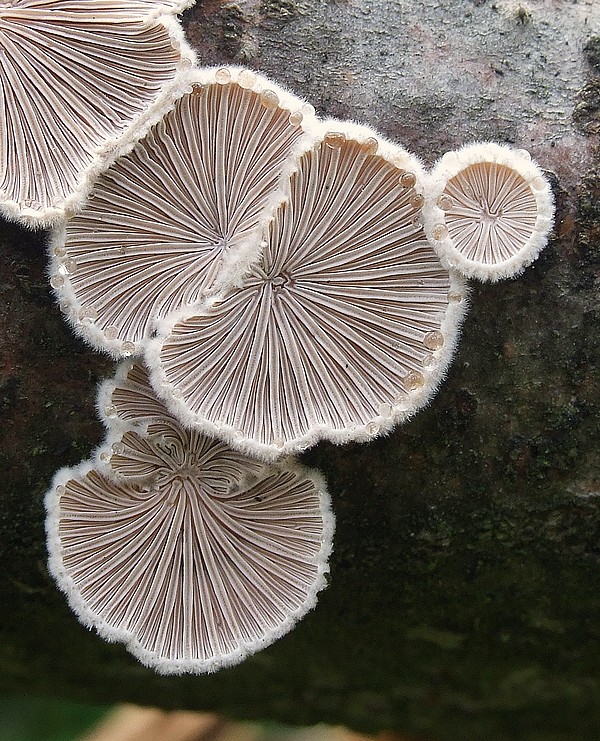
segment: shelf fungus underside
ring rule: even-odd
[[[303,154],[289,180],[287,195],[275,210],[265,232],[261,259],[251,268],[240,287],[233,287],[218,298],[165,325],[147,353],[153,384],[175,414],[187,424],[223,438],[248,453],[268,458],[302,449],[324,437],[339,442],[369,439],[409,416],[430,398],[444,373],[452,353],[466,302],[464,281],[444,268],[424,235],[420,219],[423,198],[418,191],[418,163],[398,148],[397,157],[414,172],[402,168],[374,151],[373,140],[359,141],[341,134],[329,134]]]
[[[235,68],[191,69],[121,150],[99,170],[89,199],[57,226],[51,244],[50,282],[72,327],[93,346],[118,358],[137,356],[99,389],[98,408],[108,432],[92,460],[59,471],[46,498],[50,570],[81,621],[107,639],[121,642],[145,664],[164,674],[209,672],[238,662],[282,636],[316,603],[317,593],[325,586],[334,525],[324,482],[288,457],[324,439],[337,443],[364,442],[390,431],[431,400],[450,363],[467,305],[466,277],[494,280],[521,272],[546,244],[554,211],[549,183],[527,153],[488,142],[445,154],[430,173],[411,154],[360,124],[315,118],[314,108],[250,70]],[[121,94],[135,88],[151,99],[180,64],[181,38],[161,14],[179,12],[188,2],[133,0],[127,11],[115,0],[87,2],[99,13],[77,18],[71,0],[17,0],[0,4],[0,49],[7,61],[0,71],[0,97],[14,122],[14,144],[0,131],[0,197],[26,213],[65,206],[93,149],[139,114],[147,101]],[[24,74],[35,82],[57,78],[55,90],[24,95]],[[85,132],[58,131],[50,107]],[[75,110],[79,84],[90,90],[87,107]],[[64,25],[49,26],[46,16],[50,4]],[[36,65],[35,44],[48,46],[48,54]],[[78,62],[77,86],[67,66]],[[144,58],[133,73],[130,60]]]
[[[74,328],[95,346],[118,357],[140,352],[141,344],[148,339],[156,321],[198,300],[212,285],[222,265],[255,239],[264,218],[264,211],[278,183],[284,163],[303,132],[288,109],[269,104],[269,99],[236,83],[196,84],[129,154],[118,160],[99,180],[86,207],[57,234],[52,247],[51,281]]]
[[[19,218],[32,225],[51,223],[63,215],[65,208],[80,205],[107,149],[123,141],[129,128],[176,85],[179,75],[193,63],[193,56],[172,14],[180,11],[185,3],[138,2],[126,5],[122,2],[35,0],[0,1],[0,104],[7,124],[0,129],[0,211],[10,218]]]
[[[527,152],[492,143],[482,143],[467,146],[444,155],[431,174],[432,192],[426,212],[426,230],[445,265],[459,270],[469,277],[492,281],[514,276],[535,260],[545,245],[553,223],[554,204],[549,182]]]
[[[143,367],[136,365],[119,369],[116,381],[107,383],[100,394],[109,435],[94,460],[58,473],[46,499],[51,571],[79,618],[109,640],[122,641],[144,663],[162,673],[207,672],[236,663],[284,634],[315,604],[317,592],[324,587],[334,522],[326,492],[320,478],[295,465],[270,466],[247,458],[220,442],[183,429],[152,393]]]

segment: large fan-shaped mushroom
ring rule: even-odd
[[[135,0],[131,2],[96,0],[12,0],[0,4],[0,210],[6,217],[20,219],[30,225],[47,225],[63,215],[65,210],[80,205],[94,177],[114,145],[123,146],[132,135],[132,128],[150,108],[161,109],[168,105],[184,71],[191,66],[194,57],[173,14],[180,12],[190,2],[170,0]]]
[[[443,268],[423,232],[421,219],[423,173],[417,160],[403,150],[376,138],[371,130],[338,122],[323,124],[320,140],[301,154],[285,195],[264,231],[262,256],[238,286],[233,285],[216,298],[164,323],[159,339],[153,342],[147,355],[155,388],[184,423],[228,440],[233,446],[267,459],[305,447],[324,437],[338,442],[369,439],[407,417],[430,398],[450,361],[464,307],[465,287],[459,277]]]
[[[247,458],[223,443],[183,429],[152,393],[142,366],[120,369],[116,381],[104,386],[99,401],[110,431],[94,462],[59,471],[46,498],[50,569],[78,617],[106,638],[123,642],[141,661],[162,673],[207,672],[238,662],[288,631],[316,603],[316,594],[324,585],[334,523],[322,480],[295,465],[269,466]]]
[[[248,70],[209,69],[193,73],[189,79],[193,87],[129,154],[116,161],[97,183],[86,207],[59,231],[52,246],[51,281],[75,329],[97,347],[118,356],[139,352],[156,320],[200,299],[219,273],[243,273],[246,257],[258,252],[261,229],[270,212],[267,207],[278,197],[278,187],[290,153],[304,134],[302,102]],[[313,118],[305,109],[304,118]]]

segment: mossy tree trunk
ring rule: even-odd
[[[408,0],[269,0],[225,3],[206,0],[184,14],[185,26],[203,64],[240,63],[255,67],[314,103],[320,114],[360,120],[432,163],[442,153],[474,139],[493,139],[528,148],[553,179],[558,207],[555,236],[538,262],[515,281],[473,286],[472,305],[449,376],[431,406],[389,437],[364,446],[319,445],[304,457],[327,477],[338,522],[330,585],[316,608],[291,634],[238,667],[208,677],[163,678],[141,667],[122,647],[109,645],[80,626],[46,573],[42,500],[55,468],[81,461],[103,434],[94,412],[95,384],[113,372],[113,364],[75,340],[53,304],[45,278],[44,238],[3,223],[0,233],[0,380],[1,395],[0,598],[0,688],[5,691],[31,691],[97,702],[127,701],[219,711],[233,716],[298,723],[334,722],[365,730],[397,729],[432,739],[595,741],[600,735],[600,192],[598,138],[600,122],[600,7],[592,0],[575,3],[462,0],[431,4]]]

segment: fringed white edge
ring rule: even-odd
[[[215,422],[191,411],[175,385],[170,382],[163,368],[161,357],[162,346],[178,322],[196,316],[208,316],[213,305],[226,295],[227,287],[223,286],[223,297],[214,296],[200,304],[182,309],[157,323],[156,336],[146,344],[144,356],[152,385],[157,395],[177,419],[185,426],[199,431],[206,435],[224,440],[233,448],[249,456],[266,461],[272,461],[301,452],[323,440],[342,445],[352,442],[367,442],[390,433],[430,402],[446,375],[457,344],[461,326],[468,307],[468,286],[462,274],[450,268],[450,294],[454,294],[456,300],[449,302],[440,330],[444,336],[444,346],[431,354],[435,361],[432,367],[423,368],[424,383],[422,387],[410,392],[404,401],[391,407],[390,415],[375,415],[367,424],[341,429],[325,425],[316,425],[303,436],[284,441],[280,446],[265,444],[239,434],[239,429],[221,422]],[[419,160],[401,147],[383,138],[371,128],[353,123],[329,119],[319,123],[314,132],[314,146],[320,143],[327,134],[333,132],[343,133],[347,139],[364,144],[373,138],[378,142],[377,154],[399,169],[413,172],[416,176],[415,191],[424,195],[427,184],[426,174]],[[303,150],[297,149],[295,161],[291,161],[287,173],[287,184],[278,204],[273,206],[273,212],[264,225],[265,234],[279,204],[289,197],[289,177],[298,169]],[[229,288],[240,287],[237,283]],[[259,253],[253,263],[260,259]]]
[[[456,150],[445,153],[436,164],[427,179],[423,209],[424,227],[428,238],[446,268],[461,271],[466,277],[493,282],[518,275],[535,260],[546,245],[554,223],[555,208],[553,195],[548,181],[540,167],[533,161],[527,151],[491,142],[481,142],[468,145]],[[484,162],[496,163],[514,170],[526,181],[535,200],[537,208],[537,215],[532,235],[523,247],[509,259],[496,264],[486,264],[466,258],[455,246],[450,236],[438,241],[434,236],[435,227],[445,224],[445,212],[437,204],[449,180],[467,167]]]
[[[158,120],[173,107],[175,100],[182,96],[187,84],[187,76],[196,63],[196,54],[186,40],[182,27],[174,15],[181,12],[192,3],[184,0],[166,14],[164,6],[148,14],[145,20],[159,22],[164,26],[168,33],[172,47],[179,53],[180,59],[171,82],[167,83],[147,109],[135,116],[127,127],[120,133],[116,133],[91,152],[92,159],[82,170],[79,180],[72,192],[68,194],[60,205],[39,209],[34,209],[8,199],[3,200],[0,192],[0,215],[9,220],[15,221],[28,228],[37,229],[52,227],[81,210],[99,175],[127,148],[131,149],[149,127],[148,120]]]
[[[181,76],[175,89],[164,95],[164,105],[155,106],[144,115],[133,132],[107,154],[102,167],[95,175],[103,174],[119,157],[127,156],[141,142],[153,126],[159,123],[167,113],[174,109],[178,101],[196,87],[218,84],[218,76],[229,76],[228,82],[233,82],[258,94],[268,91],[274,92],[279,100],[279,107],[289,112],[290,116],[301,115],[302,119],[298,125],[305,131],[296,144],[291,160],[295,162],[300,153],[310,149],[316,143],[319,126],[312,106],[280,86],[247,68],[241,67],[216,67],[193,69]],[[94,322],[86,323],[81,321],[80,314],[83,308],[69,277],[67,266],[69,257],[55,254],[66,248],[68,219],[63,219],[53,230],[49,243],[49,257],[48,278],[60,307],[74,332],[95,349],[118,359],[141,355],[149,338],[133,343],[126,342],[126,349],[122,340],[108,340]],[[223,291],[240,284],[248,271],[260,258],[262,248],[260,235],[284,196],[289,167],[287,163],[282,169],[279,182],[265,206],[263,218],[257,226],[255,242],[250,239],[225,259],[213,285],[207,292],[214,302]]]
[[[148,17],[152,19],[158,16],[170,14],[179,15],[195,4],[195,0],[180,0],[172,5],[159,4],[158,8],[149,12]]]
[[[302,617],[315,607],[318,593],[326,587],[329,570],[329,558],[332,552],[335,521],[330,498],[324,479],[319,473],[303,466],[292,458],[271,466],[276,471],[291,471],[312,481],[319,499],[319,509],[323,523],[320,549],[313,560],[317,573],[303,603],[286,618],[277,628],[269,630],[257,641],[243,643],[236,651],[207,660],[193,659],[170,660],[142,647],[130,631],[116,629],[89,607],[75,582],[64,565],[62,544],[59,531],[61,486],[66,486],[71,479],[83,479],[93,469],[114,484],[126,485],[99,456],[129,429],[140,433],[144,427],[122,421],[112,432],[113,419],[101,414],[104,422],[109,428],[106,438],[93,454],[92,459],[85,461],[74,467],[64,467],[55,474],[50,488],[45,495],[46,522],[45,522],[49,570],[59,588],[66,596],[69,606],[83,625],[94,629],[105,641],[122,643],[144,665],[163,675],[196,674],[211,673],[221,669],[238,664],[251,655],[265,648],[290,631]],[[129,371],[129,364],[125,363],[120,366],[114,379],[108,380],[101,385],[98,396],[98,405],[108,399],[120,380],[124,379]]]
[[[48,562],[49,571],[66,598],[70,607],[82,624],[89,628],[95,629],[98,635],[109,642],[119,642],[143,664],[161,674],[169,675],[189,673],[198,674],[210,673],[239,663],[251,655],[265,648],[290,631],[303,616],[316,606],[318,593],[327,586],[328,562],[332,547],[335,524],[329,495],[320,475],[306,469],[293,462],[287,461],[285,468],[300,473],[313,481],[318,494],[323,527],[320,550],[313,561],[318,571],[302,605],[290,613],[278,627],[265,632],[261,639],[254,642],[244,642],[235,652],[205,660],[171,660],[143,648],[131,632],[114,628],[88,606],[75,581],[70,575],[63,562],[63,548],[59,533],[60,519],[60,486],[66,486],[70,480],[83,477],[95,468],[94,462],[86,461],[75,467],[60,469],[54,477],[51,487],[45,496],[47,546],[49,555]]]

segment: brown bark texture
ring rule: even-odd
[[[557,203],[556,227],[549,245],[535,264],[516,280],[473,285],[470,310],[449,375],[429,407],[383,440],[344,447],[321,444],[303,456],[327,478],[338,522],[329,584],[316,609],[287,636],[239,666],[205,677],[159,677],[137,663],[121,646],[107,644],[78,623],[46,571],[42,500],[56,468],[83,460],[103,436],[94,408],[96,384],[113,372],[113,363],[75,339],[53,302],[46,278],[45,233],[29,233],[5,222],[0,227],[0,455],[0,691],[35,692],[101,703],[120,701],[220,712],[239,719],[273,720],[296,724],[342,723],[360,731],[399,731],[435,741],[592,741],[600,737],[600,233],[600,5],[594,0],[458,0],[422,2],[415,0],[205,0],[184,13],[184,26],[202,64],[237,63],[256,68],[314,104],[320,114],[367,123],[432,164],[443,153],[473,140],[494,140],[528,148],[552,180]]]

